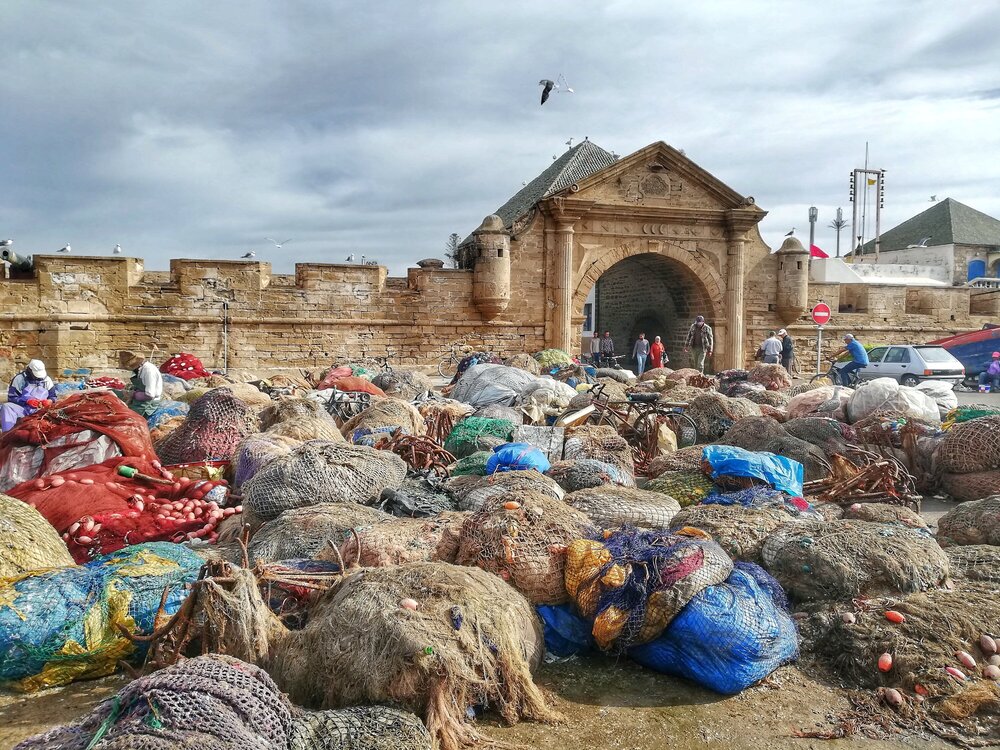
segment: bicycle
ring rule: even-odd
[[[339,427],[368,408],[371,403],[371,395],[363,392],[345,392],[334,389],[325,404],[326,411],[335,419]]]
[[[845,383],[845,378],[842,372],[836,367],[836,360],[830,360],[830,367],[826,373],[814,375],[809,382],[814,383],[824,379],[829,380],[832,385],[837,385],[855,388],[864,383],[860,379],[857,369],[848,375]]]
[[[659,427],[664,424],[674,433],[677,448],[689,447],[698,443],[698,432],[696,424],[684,411],[687,404],[679,402],[659,402],[657,393],[637,393],[629,394],[626,401],[611,401],[604,393],[604,384],[597,384],[591,390],[593,411],[583,420],[581,424],[610,425],[630,444],[637,475],[645,473],[651,460],[659,454]],[[569,421],[579,410],[567,410],[556,420],[556,424]]]
[[[438,363],[437,370],[440,376],[450,380],[455,376],[459,364],[466,355],[469,348],[465,343],[451,344],[450,353]]]

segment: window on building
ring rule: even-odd
[[[498,257],[503,257],[504,255],[504,253],[503,248],[498,248]]]
[[[583,330],[586,332],[593,332],[593,322],[592,318],[593,308],[593,303],[585,303],[583,313],[584,311],[584,321]]]

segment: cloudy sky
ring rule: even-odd
[[[928,196],[951,197],[1000,217],[1000,17],[994,0],[949,3],[909,0],[819,2],[518,0],[214,1],[99,3],[46,0],[3,0],[0,8],[0,237],[11,237],[22,252],[52,252],[69,241],[77,253],[108,253],[116,242],[157,270],[172,257],[235,258],[252,247],[284,273],[297,261],[342,262],[350,252],[378,259],[397,274],[423,257],[440,256],[451,231],[464,235],[560,154],[567,138],[589,139],[622,155],[663,139],[769,211],[761,232],[774,248],[791,225],[806,237],[808,205],[821,209],[816,244],[833,251],[833,232],[826,226],[840,205],[849,219],[848,177],[870,143],[872,166],[887,169],[885,226],[890,227],[929,206]],[[537,81],[562,73],[576,91],[539,106]],[[294,240],[281,250],[268,249],[264,236]]]

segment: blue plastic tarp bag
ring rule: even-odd
[[[702,459],[712,467],[712,479],[722,476],[752,477],[764,481],[773,487],[794,496],[801,496],[803,491],[804,471],[801,463],[785,457],[766,452],[752,452],[738,447],[719,445],[710,445],[703,449]]]
[[[536,608],[543,625],[546,652],[559,657],[565,657],[589,652],[594,649],[591,623],[574,612],[572,605],[563,604],[559,605],[541,605]]]
[[[486,476],[498,472],[515,471],[535,469],[542,474],[550,468],[550,464],[544,453],[536,447],[526,443],[508,443],[495,447],[486,464]]]
[[[664,673],[689,679],[718,693],[735,694],[763,679],[778,667],[795,659],[799,650],[796,627],[786,608],[786,600],[779,584],[758,566],[748,563],[737,563],[734,571],[724,583],[707,587],[694,597],[656,640],[630,649],[629,656],[645,667]]]

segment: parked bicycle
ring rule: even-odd
[[[457,372],[458,365],[467,354],[470,348],[464,343],[451,344],[450,353],[442,359],[438,365],[438,372],[441,377],[451,380]]]
[[[610,425],[628,442],[632,450],[636,473],[641,475],[646,472],[650,461],[660,453],[660,427],[665,426],[673,432],[677,448],[689,447],[698,443],[698,432],[696,424],[685,412],[687,403],[659,401],[656,393],[630,393],[625,401],[611,401],[605,392],[603,383],[590,388],[593,410],[580,424]],[[567,410],[557,419],[556,424],[573,422],[572,417],[580,410]]]
[[[339,427],[368,408],[371,403],[371,395],[363,392],[344,392],[333,389],[325,405],[326,410],[335,420]]]

